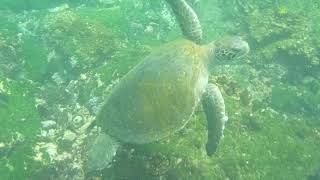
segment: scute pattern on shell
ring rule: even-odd
[[[98,115],[98,124],[110,135],[123,142],[143,144],[155,141],[166,137],[183,128],[189,119],[200,100],[208,81],[208,74],[205,61],[207,57],[205,49],[190,41],[186,40],[181,40],[176,42],[172,42],[162,47],[148,56],[139,64],[128,73],[115,87]]]

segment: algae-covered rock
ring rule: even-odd
[[[22,66],[20,65],[22,61],[19,53],[20,45],[19,41],[17,36],[16,36],[18,29],[17,25],[13,22],[9,22],[9,17],[1,13],[0,22],[0,57],[1,61],[0,62],[0,66],[1,70],[0,75],[7,77],[16,78],[20,75],[19,71],[22,71]]]
[[[290,88],[278,87],[274,87],[272,90],[271,102],[271,106],[276,109],[279,110],[287,112],[296,113],[301,112],[302,110],[301,101],[302,99],[300,95],[299,97],[297,90]]]
[[[49,52],[48,49],[45,44],[40,41],[35,40],[35,38],[31,37],[25,39],[24,40],[21,46],[21,56],[23,59],[23,68],[25,72],[26,70],[26,78],[41,82],[42,81],[48,79],[50,71],[49,67],[50,63],[49,61],[48,63],[48,56]]]
[[[317,6],[312,1],[304,2],[299,2],[301,5],[296,5],[297,2],[268,1],[264,2],[239,0],[225,3],[232,7],[232,4],[237,7],[232,12],[229,8],[229,16],[237,17],[236,18],[243,23],[238,29],[243,29],[249,33],[252,43],[256,44],[256,49],[261,51],[260,58],[255,60],[262,63],[271,62],[269,61],[282,63],[286,66],[299,66],[303,64],[300,68],[300,72],[309,71],[314,67],[319,68],[320,60],[318,53],[319,46],[317,32],[319,28],[316,27],[319,25],[317,18],[319,15],[319,11],[317,11]],[[296,56],[302,63],[295,61]],[[283,55],[281,58],[277,57],[277,55]]]
[[[13,1],[9,0],[4,0],[0,2],[0,10],[7,10],[16,11],[18,12],[24,10],[40,9],[47,8],[56,4],[55,1],[51,0],[31,0],[33,1],[27,0],[17,0]]]
[[[94,1],[68,1],[68,5],[56,8],[48,1],[28,1],[29,5],[23,5],[26,1],[1,1],[0,9],[15,10],[42,9],[53,8],[48,10],[32,11],[16,14],[0,12],[0,141],[0,179],[77,179],[82,179],[94,177],[102,179],[258,179],[305,179],[310,175],[316,175],[320,160],[319,149],[319,118],[320,108],[318,52],[320,45],[318,16],[319,1],[263,1],[249,0],[223,1],[221,12],[208,10],[217,9],[215,1],[189,1],[198,12],[209,40],[223,31],[227,31],[246,36],[254,46],[249,59],[250,65],[230,66],[218,66],[214,68],[216,79],[212,79],[221,89],[226,102],[229,119],[221,144],[216,155],[208,159],[203,149],[206,136],[205,131],[206,126],[201,107],[195,113],[194,120],[181,131],[169,139],[142,146],[124,145],[118,152],[110,167],[91,174],[85,174],[81,168],[83,162],[80,156],[83,147],[79,140],[86,137],[82,123],[88,123],[93,119],[101,104],[115,84],[150,51],[145,45],[159,45],[180,35],[168,8],[161,1],[100,1],[115,4],[102,6]],[[237,18],[221,19],[228,13],[232,13]],[[314,3],[305,11],[295,11],[307,7],[306,3]],[[63,146],[65,142],[69,143],[67,147]],[[78,8],[72,8],[84,4]]]
[[[0,150],[0,179],[23,179],[29,176],[39,165],[33,158],[34,154],[32,149],[37,140],[37,135],[40,131],[40,118],[35,108],[33,100],[30,96],[34,91],[34,85],[24,81],[20,82],[14,81],[1,77],[0,80],[0,90],[1,98],[0,112],[1,116],[0,121],[1,125],[0,130],[0,144],[2,144]]]
[[[119,4],[119,0],[13,0],[15,1],[7,0],[2,0],[0,3],[0,10],[4,10],[11,11],[19,12],[27,10],[38,10],[54,8],[58,6],[60,6],[67,3],[71,6],[75,7],[79,6],[98,7],[111,7],[115,6]]]
[[[48,48],[39,38],[34,36],[35,32],[31,32],[29,28],[33,28],[36,23],[32,24],[29,20],[25,19],[20,19],[20,17],[13,14],[9,13],[1,17],[0,40],[0,57],[1,59],[0,66],[2,70],[1,73],[5,76],[17,80],[28,79],[40,82],[46,80],[50,74],[50,70],[49,68],[50,64],[48,60]]]
[[[1,17],[0,38],[0,56],[3,60],[0,64],[3,70],[2,73],[9,77],[16,79],[28,79],[40,82],[47,81],[51,78],[57,80],[58,76],[63,77],[60,82],[66,82],[74,78],[82,72],[86,72],[93,68],[100,67],[112,58],[117,52],[121,46],[125,46],[124,37],[123,33],[118,33],[120,27],[115,26],[116,21],[121,17],[119,10],[115,9],[104,9],[100,12],[91,8],[86,8],[75,10],[69,8],[52,12],[44,10],[40,11],[28,12],[24,14],[3,13]]]
[[[67,67],[65,68],[75,69],[72,71],[80,71],[87,68],[100,65],[108,60],[116,51],[119,46],[119,41],[117,41],[117,37],[111,29],[100,24],[80,16],[73,11],[67,10],[60,12],[51,14],[44,18],[43,23],[43,27],[44,38],[46,42],[54,47],[55,53],[59,54]]]

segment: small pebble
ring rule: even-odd
[[[56,125],[56,122],[52,120],[48,120],[46,121],[42,121],[41,124],[43,128],[47,128],[52,127]]]
[[[76,138],[77,135],[73,132],[69,130],[66,130],[63,137],[63,141],[68,142],[73,142]]]

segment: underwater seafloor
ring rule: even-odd
[[[159,142],[145,145],[123,145],[116,155],[112,163],[106,168],[97,172],[85,173],[82,168],[82,152],[86,126],[94,119],[101,105],[112,88],[127,72],[153,49],[163,44],[182,37],[178,24],[164,0],[72,0],[68,1],[38,0],[1,0],[0,6],[0,179],[7,180],[62,179],[151,180],[156,179],[181,180],[212,180],[216,179],[243,180],[273,179],[278,180],[320,180],[320,10],[319,1],[270,0],[266,1],[250,0],[188,0],[198,14],[203,27],[205,43],[225,35],[240,35],[248,41],[251,47],[250,55],[233,65],[218,65],[213,68],[210,81],[216,83],[223,93],[229,118],[222,141],[215,156],[207,157],[204,147],[207,139],[205,117],[201,108],[197,109],[189,123],[183,130]]]

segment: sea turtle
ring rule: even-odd
[[[207,154],[210,156],[215,152],[221,137],[223,133],[224,125],[227,119],[223,97],[216,85],[208,84],[209,72],[208,67],[211,62],[218,57],[220,59],[235,59],[248,53],[249,47],[247,43],[239,37],[229,37],[220,39],[206,45],[200,45],[202,34],[200,23],[196,14],[190,6],[183,0],[166,0],[172,8],[174,13],[186,39],[177,40],[164,45],[150,53],[145,59],[126,74],[114,88],[101,108],[96,119],[96,124],[99,125],[105,134],[100,135],[93,143],[88,154],[88,163],[91,169],[98,169],[103,167],[110,162],[118,147],[118,142],[138,144],[143,144],[153,142],[164,138],[180,130],[186,125],[197,106],[202,102],[203,108],[207,118],[208,126],[208,141],[206,146]]]

